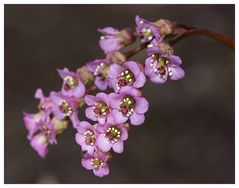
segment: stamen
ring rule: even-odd
[[[65,80],[64,89],[66,90],[73,89],[77,87],[78,83],[77,79],[71,76],[67,76],[63,79]]]
[[[101,168],[104,164],[103,160],[97,157],[91,159],[91,164],[94,169],[96,169]]]
[[[133,97],[129,96],[126,95],[121,101],[119,106],[118,109],[121,113],[122,111],[122,114],[129,117],[133,112],[135,107],[136,102],[135,101]]]
[[[94,132],[91,130],[87,130],[84,134],[85,139],[85,143],[88,145],[94,146],[93,145],[95,144],[96,140]]]
[[[111,141],[109,142],[113,143],[117,142],[120,138],[122,134],[121,130],[115,126],[110,126],[112,127],[109,127],[106,131],[105,135],[108,141]]]
[[[62,99],[59,104],[59,108],[62,113],[64,113],[64,115],[69,116],[73,113],[73,110],[69,104],[68,104],[66,100]]]
[[[93,110],[97,117],[105,117],[108,113],[109,115],[110,110],[109,112],[109,108],[106,103],[105,103],[101,101],[102,102],[99,102],[95,103],[94,108],[93,106]]]

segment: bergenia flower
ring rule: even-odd
[[[37,151],[40,156],[44,158],[48,150],[47,146],[49,145],[47,144],[55,144],[57,143],[56,138],[57,133],[55,129],[54,124],[51,120],[49,116],[43,113],[39,113],[35,115],[31,114],[24,113],[24,119],[25,125],[29,132],[28,138],[30,141],[31,146]]]
[[[78,98],[84,97],[86,89],[85,86],[81,80],[79,76],[79,74],[69,71],[67,68],[62,69],[64,70],[57,69],[58,72],[60,76],[63,80],[62,88],[61,91],[63,95],[71,97],[72,96]]]
[[[75,110],[77,109],[78,103],[76,99],[77,98],[72,97],[68,97],[63,95],[60,93],[55,92],[51,92],[50,94],[51,100],[52,98],[53,105],[52,109],[53,113],[58,120],[61,120],[67,117],[74,117],[73,114],[78,112]]]
[[[97,59],[95,60],[87,63],[87,69],[94,74],[95,78],[94,83],[98,89],[102,91],[106,90],[109,85],[109,83],[107,77],[109,66],[109,60],[105,59]]]
[[[99,149],[104,152],[108,152],[111,148],[117,153],[122,153],[123,151],[124,146],[123,142],[128,139],[128,133],[123,124],[113,124],[105,123],[100,130],[100,134],[97,140],[97,144]]]
[[[134,37],[132,33],[129,29],[124,29],[120,31],[111,27],[106,27],[102,29],[99,29],[97,30],[103,34],[100,39],[99,44],[102,50],[104,50],[105,54],[111,53],[117,51],[123,47],[124,46],[129,44],[134,41]]]
[[[48,152],[48,144],[46,135],[45,135],[41,133],[37,134],[31,139],[30,144],[34,150],[38,153],[40,157],[45,158],[45,157]]]
[[[185,76],[185,72],[184,71],[179,65],[183,64],[182,63],[182,60],[177,56],[171,54],[161,49],[156,47],[153,47],[148,49],[148,53],[149,57],[145,60],[145,74],[149,77],[152,82],[156,83],[161,84],[165,83],[168,77],[173,80],[177,80],[181,79]]]
[[[88,118],[94,121],[98,121],[100,124],[104,124],[105,123],[108,116],[110,112],[108,95],[102,92],[101,92],[96,95],[97,96],[90,95],[86,95],[85,97],[85,101],[88,106],[91,106],[87,108],[86,107],[85,113]]]
[[[110,106],[113,110],[112,111],[112,115],[116,123],[123,123],[127,121],[129,119],[132,125],[140,125],[144,122],[145,118],[144,113],[146,113],[148,110],[149,105],[147,100],[141,96],[141,95],[140,91],[130,86],[124,86],[126,87],[122,87],[118,94],[114,93],[109,94]]]
[[[155,39],[158,41],[159,41],[163,38],[162,37],[160,34],[160,29],[155,23],[151,22],[148,21],[142,18],[141,18],[137,15],[135,19],[136,23],[136,30],[138,34],[142,39],[143,42],[149,42]]]
[[[120,88],[128,85],[136,88],[140,88],[143,87],[146,81],[146,78],[143,72],[142,71],[139,63],[134,61],[127,61],[121,66],[117,64],[112,64],[109,69],[108,74],[109,80],[115,92],[119,92]]]
[[[40,88],[36,90],[35,94],[35,98],[40,99],[40,102],[38,106],[39,110],[40,110],[46,113],[46,114],[50,114],[52,109],[51,110],[52,104],[52,102],[50,97],[45,97],[43,93],[42,88],[41,90]]]
[[[102,177],[109,174],[109,167],[107,163],[109,157],[108,154],[97,151],[92,155],[91,155],[87,153],[84,156],[81,163],[82,163],[82,166],[88,170],[93,170],[93,172],[96,176],[101,177]]]
[[[39,123],[41,118],[42,118],[43,113],[31,114],[24,112],[23,118],[25,126],[28,131],[28,139],[31,139],[35,132],[39,129],[38,124]]]
[[[75,138],[76,142],[80,145],[83,151],[87,151],[88,153],[92,155],[94,153],[96,146],[96,142],[98,135],[98,133],[94,127],[89,123],[85,121],[82,121],[78,124],[77,129],[77,134],[76,132]]]

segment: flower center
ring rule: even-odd
[[[135,80],[134,74],[129,70],[127,69],[125,70],[119,74],[118,73],[117,79],[118,81],[116,85],[118,90],[122,87],[128,85],[132,84]]]
[[[141,30],[143,36],[149,40],[149,41],[153,39],[153,34],[150,28],[143,28],[142,31]]]
[[[151,60],[152,62],[150,66],[153,68],[155,73],[162,77],[165,76],[166,72],[167,72],[166,70],[167,66],[165,66],[169,64],[169,60],[165,57],[163,57],[158,54],[153,54],[152,56],[152,60]]]
[[[71,76],[67,76],[64,78],[65,82],[64,86],[63,86],[65,90],[73,89],[77,87],[78,83],[77,79]]]
[[[47,126],[45,125],[42,126],[43,132],[44,132],[46,136],[50,136],[51,132]]]
[[[87,130],[84,134],[85,139],[85,143],[88,145],[94,146],[93,145],[95,144],[96,140],[94,132],[91,130]]]
[[[61,100],[59,104],[59,108],[61,112],[65,114],[66,116],[70,116],[73,112],[72,108],[71,107],[65,100]]]
[[[94,108],[93,110],[96,115],[96,116],[103,117],[105,117],[108,113],[109,115],[109,108],[106,103],[102,102],[97,102],[96,104],[95,102]]]
[[[106,134],[105,135],[108,140],[112,143],[113,143],[117,142],[120,138],[122,134],[121,130],[115,126],[113,126],[109,127],[106,131]]]
[[[103,166],[104,164],[103,160],[97,157],[91,159],[91,164],[93,168],[99,168]]]
[[[134,109],[136,103],[133,97],[127,95],[121,100],[120,105],[118,110],[122,112],[123,115],[129,116],[133,113]]]

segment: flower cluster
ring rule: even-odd
[[[159,20],[155,22],[150,22],[136,15],[136,32],[128,28],[120,30],[110,27],[103,28],[98,30],[102,35],[98,44],[107,56],[105,58],[97,59],[89,62],[84,66],[75,72],[70,71],[66,68],[62,69],[57,69],[59,75],[63,81],[60,92],[50,92],[49,97],[45,97],[41,89],[37,89],[35,97],[41,101],[38,106],[39,112],[35,114],[24,113],[24,123],[29,133],[28,138],[32,147],[37,151],[40,156],[44,158],[48,151],[48,146],[57,143],[58,136],[67,128],[70,120],[76,131],[75,139],[77,144],[79,144],[83,152],[82,161],[82,166],[89,170],[93,170],[93,173],[97,176],[102,177],[109,174],[109,168],[108,164],[113,152],[120,154],[124,149],[124,143],[128,138],[128,134],[129,126],[135,126],[142,125],[145,120],[145,114],[148,110],[149,106],[148,102],[143,96],[141,89],[145,84],[148,76],[153,83],[162,84],[169,78],[173,80],[178,80],[184,77],[184,70],[179,66],[183,63],[178,56],[173,55],[173,48],[163,40],[165,37],[173,32],[173,24],[167,20]],[[127,55],[121,51],[122,48],[131,44],[137,39],[147,47],[147,57],[143,66],[140,62],[127,59]],[[86,104],[85,115],[88,121],[80,121],[78,117],[78,110],[84,106]],[[97,88],[100,92],[92,96],[92,91]],[[109,88],[109,93],[106,92]]]

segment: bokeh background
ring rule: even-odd
[[[22,120],[22,111],[35,112],[38,101],[34,99],[35,90],[39,87],[43,89],[46,95],[52,90],[60,90],[61,80],[57,74],[56,69],[65,67],[74,70],[83,65],[88,61],[105,57],[98,45],[99,35],[96,28],[110,26],[118,28],[135,27],[134,19],[136,14],[153,21],[162,18],[193,26],[216,30],[234,38],[235,32],[235,5],[5,5],[5,149],[5,183],[234,183],[235,145],[234,126],[234,52],[218,42],[211,39],[199,36],[192,37],[182,41],[175,46],[175,53],[183,59],[183,67],[186,71],[186,77],[179,81],[169,81],[161,86],[148,82],[142,91],[151,104],[144,125],[130,129],[129,138],[125,145],[125,150],[123,154],[114,156],[110,164],[111,171],[109,176],[102,178],[95,177],[92,172],[84,169],[81,165],[81,155],[80,148],[74,140],[75,130],[69,129],[61,135],[57,146],[53,146],[45,159],[41,159],[30,146],[26,137],[27,133]],[[134,59],[144,62],[145,51],[137,55]],[[85,119],[83,112],[80,119]]]

